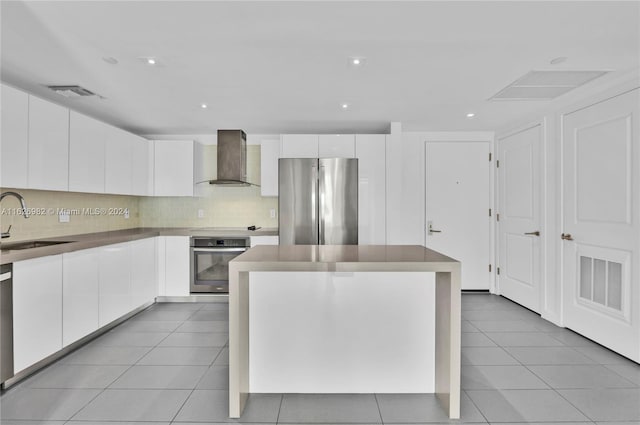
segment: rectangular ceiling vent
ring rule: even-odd
[[[96,96],[96,94],[80,86],[76,85],[53,85],[51,86],[47,86],[48,88],[61,95],[68,98],[76,98],[81,97]]]
[[[582,70],[578,71],[547,71],[533,70],[523,76],[512,83],[490,98],[489,100],[499,101],[510,100],[551,100],[593,80],[609,72],[601,70],[589,71]]]

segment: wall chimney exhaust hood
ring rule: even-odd
[[[231,187],[248,186],[253,185],[247,181],[246,170],[246,133],[241,130],[218,130],[217,135],[217,179],[208,181],[209,184]]]

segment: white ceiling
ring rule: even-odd
[[[609,69],[615,71],[600,78],[600,82],[637,68],[640,61],[640,3],[636,1],[501,2],[299,1],[272,2],[266,1],[1,1],[1,80],[140,134],[208,134],[220,128],[241,128],[250,133],[339,133],[387,131],[389,122],[402,121],[403,130],[494,130],[537,109],[547,101],[486,101],[494,94],[532,69]],[[107,98],[64,99],[42,87],[53,84],[78,84]],[[350,56],[366,56],[366,65],[357,70],[347,64]],[[138,57],[157,56],[161,66],[148,67]],[[553,66],[549,60],[563,55],[569,60]],[[101,59],[107,55],[120,61],[112,66]],[[346,111],[339,106],[346,101],[352,106]],[[476,112],[474,119],[466,119],[467,112]],[[207,110],[198,106],[206,101]]]

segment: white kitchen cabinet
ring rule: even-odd
[[[120,243],[107,246],[100,248],[99,257],[99,325],[101,327],[126,314],[132,310],[131,283],[131,250],[128,243]]]
[[[62,345],[67,346],[74,342],[95,331],[99,328],[99,268],[100,248],[92,248],[63,254],[62,304],[63,308],[62,323]]]
[[[131,262],[131,278],[132,308],[137,308],[149,302],[154,301],[158,293],[158,286],[156,276],[157,243],[156,238],[147,238],[130,242]]]
[[[105,189],[105,144],[111,127],[102,122],[70,110],[69,125],[69,191],[95,193],[104,193]]]
[[[385,176],[386,162],[386,135],[368,135],[356,135],[355,141],[356,147],[356,156],[358,160],[359,177],[358,194],[358,236],[360,245],[381,244],[386,244],[386,180]]]
[[[194,192],[194,141],[175,141],[155,140],[154,145],[154,196],[193,196]]]
[[[319,154],[318,145],[319,138],[318,135],[290,134],[281,135],[281,158],[318,158]]]
[[[253,247],[259,245],[278,245],[279,243],[279,236],[251,236],[250,239],[250,247]]]
[[[69,110],[63,107],[33,96],[29,96],[28,171],[28,187],[32,189],[68,191],[69,142]]]
[[[318,158],[355,158],[355,135],[320,135],[318,148],[319,152]]]
[[[133,149],[132,142],[132,135],[116,127],[110,127],[108,136],[106,140],[105,155],[105,192],[112,194],[132,194],[132,153]]]
[[[190,279],[190,240],[188,236],[165,236],[158,239],[161,239],[158,250],[158,273],[161,275],[159,279],[160,285],[160,295],[169,296],[188,296],[190,293],[189,283]]]
[[[261,178],[260,182],[261,186],[261,196],[278,196],[278,160],[280,157],[280,140],[261,140]]]
[[[62,280],[63,276],[62,267],[62,254],[15,262],[13,266],[13,309],[14,343],[14,369],[16,373],[30,366],[56,352],[62,348]]]
[[[0,168],[1,172],[0,181],[0,186],[6,188],[27,188],[28,152],[28,125],[29,97],[26,93],[2,84],[0,96],[1,102],[0,143]]]
[[[143,138],[135,135],[131,135],[132,153],[132,189],[131,193],[134,195],[143,196],[149,195],[149,148],[150,142]]]

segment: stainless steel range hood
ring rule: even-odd
[[[241,130],[218,130],[217,135],[217,179],[207,181],[213,185],[236,186],[248,186],[252,184],[247,182],[246,167],[246,133]]]

